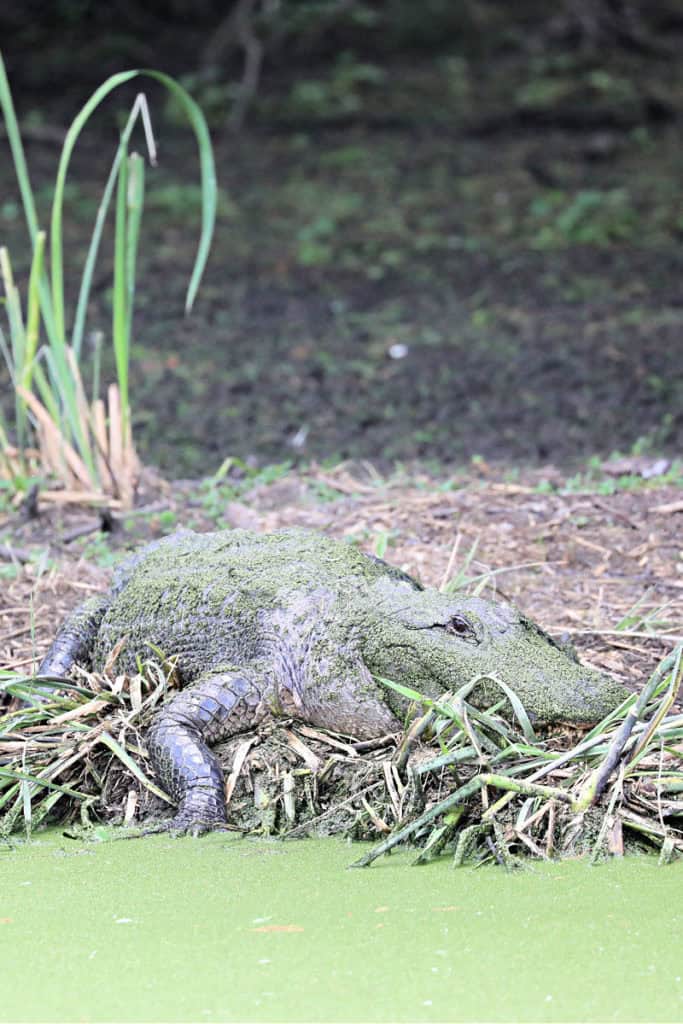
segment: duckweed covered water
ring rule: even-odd
[[[156,838],[86,845],[52,833],[15,848],[0,845],[0,1018],[4,1020],[148,1021],[219,1020],[274,1021],[651,1020],[679,1020],[683,1015],[683,966],[680,952],[682,863],[660,869],[654,860],[638,857],[593,868],[582,862],[536,865],[511,874],[497,868],[452,870],[447,859],[419,868],[408,867],[409,854],[384,858],[368,870],[345,870],[359,849],[334,840],[283,843],[212,835],[199,840]]]

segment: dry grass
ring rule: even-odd
[[[126,425],[125,442],[119,391],[116,385],[109,385],[107,403],[98,398],[89,404],[86,400],[78,368],[71,357],[71,367],[79,400],[80,428],[89,448],[95,452],[96,474],[91,472],[42,403],[31,393],[19,387],[18,391],[35,420],[38,446],[35,458],[43,479],[59,481],[60,486],[55,490],[46,489],[44,499],[76,504],[107,502],[111,508],[131,509],[133,505],[140,473],[140,464],[133,444],[130,424]]]
[[[222,748],[231,828],[289,836],[332,833],[382,841],[357,863],[363,867],[399,843],[407,840],[419,847],[418,862],[450,850],[459,864],[470,857],[510,864],[520,855],[541,858],[579,854],[620,855],[632,846],[658,848],[663,862],[683,851],[683,792],[683,715],[670,713],[683,673],[683,647],[663,661],[637,699],[635,694],[589,733],[576,737],[562,731],[536,736],[522,712],[510,719],[500,715],[508,700],[483,712],[469,705],[462,693],[446,695],[438,704],[414,695],[414,716],[405,733],[368,742],[288,721],[274,722],[267,730],[235,737]],[[103,674],[78,672],[69,685],[43,683],[43,700],[36,702],[34,681],[8,674],[1,683],[15,703],[0,720],[0,831],[6,837],[19,828],[29,832],[47,820],[80,821],[90,829],[96,821],[146,825],[172,801],[157,786],[146,759],[145,727],[174,681],[172,667],[149,663],[138,676],[114,675],[115,653]]]

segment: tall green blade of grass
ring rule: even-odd
[[[54,315],[54,334],[50,339],[53,372],[57,379],[53,382],[60,392],[69,426],[69,436],[75,439],[77,448],[93,480],[98,478],[93,452],[79,414],[76,388],[66,352],[63,252],[63,215],[64,195],[70,159],[76,142],[83,128],[94,111],[110,92],[137,75],[137,71],[127,71],[112,76],[95,91],[76,116],[66,135],[59,162],[51,213],[50,250],[51,292]]]
[[[4,61],[0,51],[0,106],[2,110],[13,162],[17,176],[24,211],[30,236],[33,241],[38,230],[38,222],[34,199],[14,105],[6,73]]]
[[[143,72],[162,83],[168,90],[184,111],[195,134],[199,152],[202,195],[202,224],[199,242],[192,273],[187,292],[185,306],[186,314],[192,309],[207,261],[215,222],[217,199],[217,187],[215,166],[208,127],[201,109],[184,88],[172,78],[162,72],[148,70]]]
[[[133,154],[120,164],[117,193],[113,297],[113,341],[121,405],[122,422],[121,426],[123,443],[127,439],[130,420],[129,397],[129,361],[137,254],[144,195],[144,162],[138,154]]]
[[[44,269],[44,254],[46,238],[46,232],[41,230],[35,234],[34,248],[29,280],[26,332],[26,345],[20,383],[26,390],[30,390],[33,373],[34,362],[36,357],[40,332],[40,282],[42,278]]]
[[[126,274],[127,308],[128,317],[126,327],[126,332],[129,348],[132,328],[132,317],[134,305],[136,280],[137,258],[140,235],[140,229],[144,203],[145,175],[145,162],[138,153],[132,153],[129,160],[126,229]]]
[[[8,426],[5,418],[0,409],[0,468],[3,468],[6,476],[10,481],[14,475],[13,467],[8,454],[9,442],[9,435]]]
[[[9,323],[10,345],[7,344],[4,334],[0,334],[0,348],[15,389],[15,404],[14,421],[16,441],[20,452],[26,447],[28,440],[28,426],[26,405],[17,387],[30,387],[33,366],[38,344],[40,320],[40,301],[39,292],[45,241],[45,233],[40,231],[36,233],[28,290],[27,319],[24,323],[19,292],[14,282],[12,267],[8,249],[0,247],[0,275],[2,279],[5,297],[5,306]],[[5,436],[1,441],[5,448],[8,443]]]
[[[128,144],[134,127],[141,115],[148,135],[149,157],[152,163],[156,163],[156,155],[153,145],[153,139],[144,94],[139,94],[130,112],[116,151],[99,205],[88,251],[82,272],[71,340],[72,347],[77,360],[80,356],[89,296],[103,230],[115,186],[117,182],[120,165],[127,153]]]
[[[43,267],[43,258],[45,242],[45,233],[40,231],[36,233],[28,290],[27,320],[24,324],[18,290],[13,281],[9,254],[5,248],[0,250],[0,261],[5,291],[5,301],[10,329],[11,351],[8,350],[3,335],[1,347],[15,390],[15,431],[18,448],[21,452],[28,443],[26,405],[16,386],[30,389],[39,336],[40,320],[40,283]]]
[[[62,347],[66,345],[63,256],[63,217],[64,195],[69,165],[75,144],[82,130],[94,111],[113,90],[129,81],[140,73],[135,69],[110,76],[92,95],[77,114],[67,132],[59,161],[51,214],[50,240],[51,250],[51,289],[54,308],[55,332],[55,347]]]
[[[31,241],[34,246],[39,228],[36,209],[22,142],[4,62],[0,51],[0,108],[2,112],[20,192],[25,217]],[[40,299],[45,323],[50,337],[54,335],[54,321],[52,313],[52,305],[47,278],[43,273],[40,280]]]
[[[66,135],[59,161],[50,220],[50,279],[43,269],[43,241],[38,240],[38,220],[19,129],[4,64],[0,55],[0,107],[4,118],[28,228],[34,247],[34,261],[29,289],[28,325],[24,331],[18,297],[10,288],[9,309],[14,383],[30,389],[34,373],[43,401],[69,444],[78,452],[92,480],[98,479],[88,426],[83,420],[78,388],[67,353],[63,252],[63,214],[65,189],[71,157],[80,133],[98,106],[112,91],[139,76],[147,76],[163,85],[173,96],[189,120],[198,144],[202,187],[202,222],[199,243],[187,291],[186,312],[192,307],[207,260],[216,216],[216,175],[208,128],[200,109],[181,85],[160,71],[135,69],[112,75],[95,91],[77,114]],[[73,351],[78,361],[95,263],[104,224],[116,181],[121,189],[122,214],[117,216],[116,265],[114,288],[114,342],[119,391],[121,396],[123,440],[126,444],[129,420],[128,372],[131,326],[144,179],[143,162],[135,156],[125,168],[128,141],[138,117],[142,117],[150,145],[150,157],[154,160],[153,143],[145,99],[141,94],[136,100],[122,135],[101,201],[86,262],[82,274],[72,338]],[[50,380],[38,376],[34,369],[39,333],[39,306],[50,345],[46,357]],[[25,422],[26,408],[20,401],[16,413],[18,426]],[[124,185],[128,176],[133,184],[126,204]],[[52,391],[51,399],[46,398],[46,387]]]
[[[7,248],[3,246],[0,250],[0,275],[2,279],[5,298],[5,304],[9,326],[10,342],[11,348],[9,352],[5,352],[5,359],[15,386],[24,363],[25,345],[25,330],[18,289],[15,285],[10,257]],[[15,417],[18,446],[23,449],[25,442],[25,411],[19,395],[15,390]]]
[[[4,453],[9,444],[7,429],[7,423],[1,409],[0,410],[0,464],[2,464],[6,461]]]
[[[148,76],[163,84],[185,112],[196,136],[199,150],[202,188],[202,226],[198,248],[186,298],[186,311],[192,307],[207,260],[215,221],[217,189],[215,167],[208,128],[200,108],[181,85],[164,73],[149,69],[136,69],[112,75],[94,92],[73,121],[67,133],[58,168],[51,218],[51,258],[52,288],[57,333],[63,340],[65,318],[64,301],[62,225],[64,194],[70,160],[76,142],[83,128],[96,108],[115,89],[136,77]]]
[[[122,421],[122,443],[125,443],[128,419],[128,331],[129,317],[128,313],[127,226],[128,158],[125,153],[119,167],[116,198],[112,314],[112,336],[120,397]]]
[[[146,75],[160,82],[169,90],[187,115],[198,142],[202,187],[202,225],[199,244],[186,298],[186,312],[192,307],[207,260],[215,222],[217,189],[215,167],[208,128],[201,110],[184,88],[167,75],[151,70],[135,70],[112,76],[96,90],[74,120],[67,134],[58,170],[51,220],[52,287],[57,329],[63,339],[65,326],[62,226],[64,193],[70,158],[77,138],[94,110],[112,90],[140,75]],[[128,222],[117,214],[114,296],[114,345],[125,435],[129,413],[128,390],[128,356],[133,287],[144,183],[141,172],[137,171]],[[119,190],[125,199],[121,181],[122,168],[126,162],[127,144],[134,122],[131,116],[124,131],[100,207],[84,271],[77,307],[73,341],[76,354],[80,352],[85,314],[95,261],[107,208],[116,179],[119,183]],[[62,352],[57,352],[56,357],[59,373],[63,362]],[[91,456],[85,459],[89,469],[93,465]]]

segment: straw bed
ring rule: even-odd
[[[404,734],[363,741],[286,720],[234,738],[217,748],[226,771],[230,829],[291,837],[336,833],[380,842],[355,864],[364,867],[402,842],[418,847],[417,863],[449,851],[457,862],[492,860],[507,866],[521,858],[546,858],[582,854],[594,859],[645,847],[657,849],[666,863],[683,850],[683,714],[670,714],[683,675],[683,647],[663,660],[639,696],[633,695],[596,727],[579,736],[559,727],[537,736],[521,706],[502,691],[499,703],[483,712],[469,705],[466,698],[475,681],[435,703],[384,680],[414,701],[412,721]],[[8,672],[0,674],[0,688],[12,697],[9,710],[0,717],[0,830],[5,839],[48,822],[79,823],[87,829],[114,822],[147,830],[169,814],[171,801],[155,779],[145,751],[145,728],[174,683],[173,666],[150,662],[135,676],[78,672],[71,681],[37,681]]]

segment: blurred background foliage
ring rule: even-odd
[[[454,54],[474,60],[501,60],[521,48],[537,65],[537,74],[513,96],[521,108],[545,108],[566,98],[579,86],[619,95],[624,105],[635,102],[634,83],[599,71],[572,88],[556,57],[565,54],[565,73],[576,69],[575,54],[597,66],[612,53],[625,52],[666,60],[676,58],[676,34],[683,31],[683,11],[676,0],[563,0],[551,6],[538,0],[426,0],[418,5],[408,0],[195,0],[102,3],[98,0],[28,0],[20,5],[3,5],[0,24],[12,79],[26,89],[92,85],[126,63],[163,65],[170,71],[203,80],[207,102],[225,114],[226,100],[253,100],[262,82],[268,86],[295,74],[302,82],[292,92],[305,109],[328,104],[333,112],[350,114],[361,106],[357,93],[387,81],[383,65],[396,56]],[[463,71],[456,59],[450,68],[456,90]],[[332,70],[315,88],[314,68]],[[538,64],[540,57],[549,61],[545,75]]]
[[[139,306],[132,345],[133,422],[143,456],[175,474],[205,473],[230,455],[255,462],[346,457],[454,462],[472,458],[566,462],[609,450],[680,450],[683,422],[680,358],[683,212],[680,177],[683,104],[683,9],[677,0],[519,0],[383,0],[206,0],[103,4],[97,0],[30,0],[1,8],[0,37],[34,173],[34,189],[47,207],[55,150],[73,113],[104,76],[127,67],[158,67],[178,77],[203,107],[216,143],[219,186],[217,235],[195,320],[179,316],[199,202],[192,154],[171,101],[155,109],[162,164],[149,177],[140,262]],[[89,131],[69,186],[68,244],[79,260],[96,199],[102,144],[121,128],[113,107]],[[0,233],[18,253],[22,225],[7,163],[0,173]],[[93,333],[105,324],[106,285],[100,285],[88,311]]]

